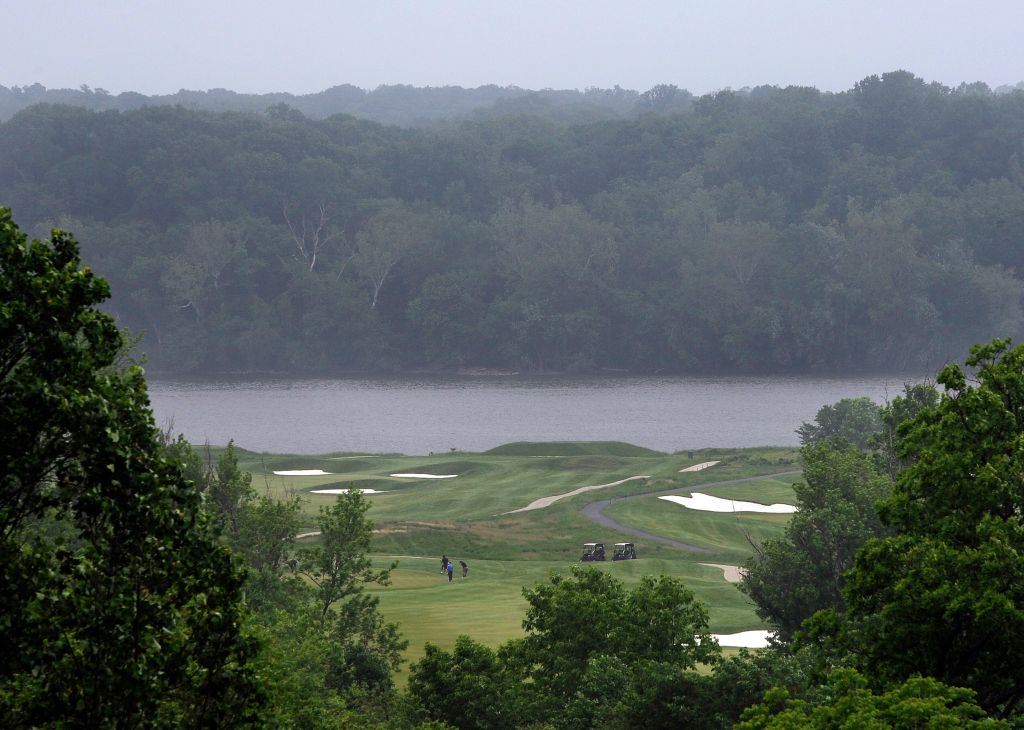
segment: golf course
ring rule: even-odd
[[[798,452],[795,448],[709,449],[668,454],[618,442],[519,442],[480,453],[455,452],[422,456],[366,454],[272,455],[238,450],[239,466],[253,475],[253,487],[274,496],[302,495],[304,522],[299,543],[315,542],[317,508],[335,501],[337,490],[360,489],[370,500],[374,534],[371,553],[382,566],[398,560],[390,586],[372,586],[386,620],[397,622],[409,645],[405,658],[413,662],[422,656],[426,642],[449,648],[462,633],[493,647],[520,634],[525,606],[521,591],[580,561],[584,542],[604,542],[608,560],[594,564],[630,585],[646,574],[681,577],[710,611],[712,632],[723,635],[764,628],[748,599],[725,576],[736,577],[727,567],[741,565],[761,540],[782,533],[789,514],[695,509],[659,497],[686,497],[695,493],[711,498],[763,505],[788,505],[794,502],[792,483],[799,478]],[[636,544],[637,560],[612,561],[612,548],[617,541]],[[452,584],[439,567],[442,553],[457,564]],[[460,577],[459,560],[469,564],[468,578]]]

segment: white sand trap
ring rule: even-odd
[[[606,484],[582,487],[564,494],[546,497],[535,500],[525,507],[507,512],[502,514],[510,514],[538,509],[547,507],[561,499],[573,496],[590,491],[618,485],[629,481],[641,479],[649,479],[651,476],[633,476],[621,480]]]
[[[731,634],[714,634],[712,635],[718,642],[720,646],[725,647],[745,648],[754,649],[766,648],[771,634],[768,630],[752,630]]]
[[[794,505],[779,503],[768,505],[757,503],[725,499],[697,492],[688,497],[680,496],[661,496],[659,499],[679,504],[690,509],[722,513],[735,512],[749,512],[783,514],[789,514],[798,511]]]
[[[347,493],[350,491],[356,491],[365,494],[378,494],[385,493],[390,490],[380,490],[361,488],[357,488],[353,490],[345,488],[333,488],[335,489],[310,490],[310,493],[315,494],[338,495]]]
[[[700,565],[721,569],[723,573],[724,580],[731,583],[740,583],[745,572],[741,567],[731,565],[704,563],[700,563]]]
[[[390,474],[391,477],[426,479],[448,479],[457,477],[457,474],[444,475],[440,475],[417,473],[398,473],[394,474]]]
[[[690,472],[698,472],[720,463],[719,461],[709,461],[707,462],[699,463],[679,470],[679,473]]]
[[[311,470],[282,470],[273,472],[274,475],[283,476],[320,476],[329,474],[330,473],[319,469],[313,469]]]
[[[321,531],[315,531],[311,532],[303,533],[296,535],[296,539],[300,539],[317,536],[322,534]]]

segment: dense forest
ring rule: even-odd
[[[388,126],[364,119],[273,100],[264,111],[204,111],[173,105],[102,111],[64,105],[30,105],[0,125],[0,199],[34,235],[56,226],[76,232],[86,261],[112,285],[111,313],[142,339],[151,367],[167,372],[271,372],[311,374],[374,370],[497,368],[539,371],[726,372],[826,372],[933,368],[994,336],[1021,336],[1024,320],[1024,90],[995,93],[982,84],[948,88],[899,71],[866,78],[842,94],[773,86],[697,97],[668,85],[640,94],[619,90],[568,97],[499,94],[472,113],[467,97],[451,102],[452,118],[418,126]],[[420,120],[438,119],[439,98],[425,94]]]

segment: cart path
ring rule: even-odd
[[[600,526],[643,539],[664,544],[686,552],[701,554],[713,552],[711,550],[623,525],[603,514],[604,509],[613,503],[658,495],[668,495],[674,493],[731,485],[800,474],[803,470],[790,470],[749,477],[720,481],[712,481],[694,485],[678,486],[668,489],[591,502],[584,506],[579,512]]]

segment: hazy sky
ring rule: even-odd
[[[179,89],[228,88],[244,92],[287,91],[304,94],[347,82],[367,89],[386,84],[479,86],[488,83],[536,88],[623,87],[643,91],[658,83],[671,83],[698,93],[729,87],[797,84],[842,91],[869,74],[904,68],[928,80],[951,85],[980,79],[994,86],[1024,80],[1024,0],[507,0],[498,3],[487,0],[290,0],[0,0],[4,24],[0,55],[0,84],[78,88],[82,83],[116,92],[170,93]]]

